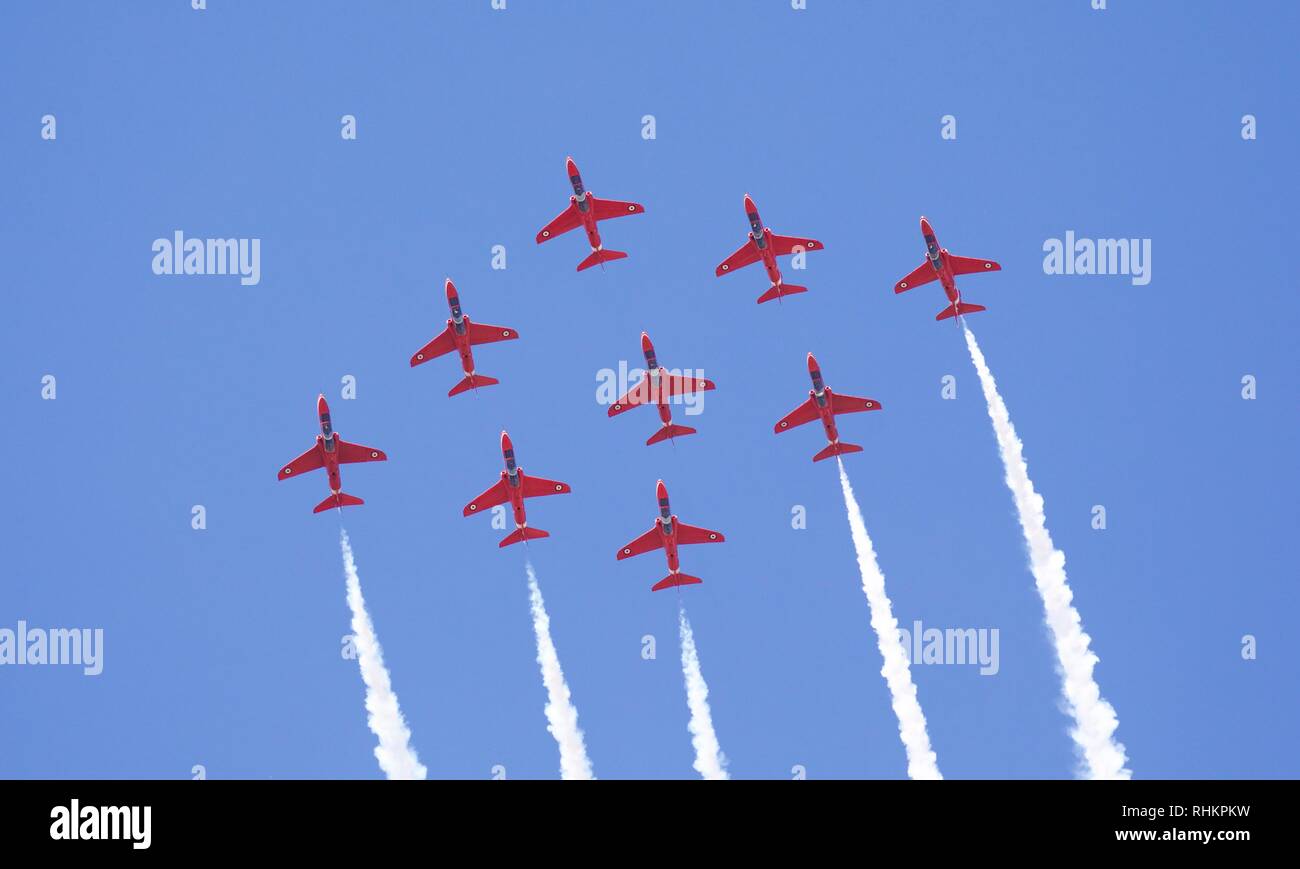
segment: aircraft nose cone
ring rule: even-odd
[[[647,333],[643,332],[641,336],[641,345],[644,352],[648,353],[653,351],[653,345]]]
[[[666,500],[668,496],[665,484],[662,480],[657,481],[656,496],[658,500]]]
[[[818,369],[818,365],[814,355],[810,352],[807,357],[808,370],[812,372]]]
[[[749,194],[745,194],[744,199],[744,207],[747,213],[756,212],[756,206],[753,200]]]
[[[501,447],[503,451],[512,450],[513,448],[511,440],[507,432],[503,431],[501,435]]]
[[[926,217],[922,216],[920,219],[920,225],[922,233],[928,235],[933,234],[933,230],[931,225]]]
[[[317,404],[318,413],[323,415],[329,413],[327,402],[324,395],[320,393]]]
[[[453,282],[450,278],[445,278],[445,290],[447,298],[449,302],[456,296],[457,292]]]
[[[579,174],[577,165],[571,157],[566,157],[566,167],[567,173],[570,177]]]

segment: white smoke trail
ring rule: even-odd
[[[728,780],[729,776],[725,768],[728,760],[722,752],[712,723],[710,706],[707,701],[708,687],[703,677],[691,627],[683,606],[679,600],[679,626],[683,674],[690,716],[688,726],[696,756],[693,766],[705,780]]]
[[[416,751],[409,744],[410,732],[404,720],[383,659],[382,652],[373,624],[366,610],[354,557],[346,530],[341,529],[340,539],[346,578],[348,604],[351,611],[351,628],[354,635],[360,670],[366,689],[366,704],[369,727],[379,740],[374,752],[381,768],[390,780],[425,780],[427,770],[419,761]]]
[[[1012,493],[1029,552],[1030,568],[1043,603],[1063,680],[1063,690],[1068,710],[1076,723],[1070,734],[1083,755],[1085,777],[1092,779],[1131,779],[1131,771],[1125,768],[1125,747],[1112,738],[1119,722],[1115,710],[1103,697],[1092,673],[1099,658],[1090,649],[1090,638],[1082,629],[1080,613],[1072,606],[1072,593],[1067,580],[1064,554],[1055,548],[1046,525],[1043,498],[1037,494],[1030,479],[1021,444],[989,368],[972,332],[963,324],[965,338],[980,379],[1005,470],[1005,481]]]
[[[885,587],[885,578],[880,568],[858,504],[841,458],[837,459],[844,499],[864,592],[869,604],[872,626],[877,636],[878,646],[884,662],[881,670],[891,695],[891,704],[899,723],[900,736],[907,756],[909,777],[913,779],[941,779],[936,753],[932,750],[926,727],[926,722],[910,672],[910,665]]]
[[[558,655],[550,634],[549,618],[531,561],[526,563],[531,609],[537,645],[537,659],[548,695],[545,713],[548,720],[548,728],[559,746],[562,780],[590,780],[595,777],[586,750],[583,733],[578,724],[578,713],[571,701],[570,691],[565,681]]]

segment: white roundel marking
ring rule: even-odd
[[[626,548],[623,550],[624,554],[630,554],[631,552],[630,548]]]
[[[984,266],[987,270],[992,268],[992,263],[985,263]]]
[[[784,428],[788,426],[788,422],[782,421],[780,425],[783,429]]]
[[[373,459],[374,458],[377,458],[379,454],[377,451],[372,451],[371,455]]]
[[[563,489],[563,485],[558,483],[555,487],[556,491],[562,491]]]
[[[710,540],[716,540],[717,536],[716,534],[710,534]]]
[[[283,470],[285,474],[289,474],[292,473],[293,469],[291,467],[287,467]]]
[[[729,265],[725,264],[724,263],[721,267],[723,271],[725,271],[729,270]]]
[[[900,288],[907,288],[908,284],[904,281],[899,284]]]
[[[543,237],[549,237],[550,233],[549,231],[543,231],[542,234]]]
[[[502,334],[503,336],[508,338],[511,334],[510,330],[503,330]]]
[[[476,504],[472,504],[468,506],[471,511],[475,511],[477,509],[477,505]]]
[[[622,405],[618,404],[614,404],[614,410],[619,411],[617,410],[621,410]]]
[[[629,212],[633,212],[636,210],[636,206],[631,204],[628,208]]]
[[[416,355],[417,360],[423,360],[424,356],[425,355],[421,353]]]

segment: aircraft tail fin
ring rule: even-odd
[[[936,316],[936,320],[940,321],[957,316],[986,310],[985,306],[962,302],[958,302],[955,306],[951,305],[946,308]]]
[[[463,393],[472,388],[476,389],[482,387],[498,384],[500,380],[480,374],[470,374],[465,377],[448,392],[449,397]]]
[[[780,286],[774,285],[765,292],[757,299],[757,303],[759,304],[788,295],[803,293],[807,292],[808,288],[804,286],[781,284]]]
[[[702,583],[702,579],[681,573],[673,573],[657,583],[652,587],[652,591],[657,591],[672,587],[678,587],[693,584],[698,584]]]
[[[595,265],[619,259],[625,258],[629,255],[625,252],[612,250],[602,248],[594,251],[577,266],[577,271],[582,271]]]
[[[519,542],[524,541],[549,537],[549,532],[539,529],[526,526],[516,530],[500,541],[499,547],[505,547]]]
[[[320,513],[332,508],[341,508],[347,506],[355,506],[364,504],[363,499],[343,492],[333,493],[327,497],[314,508],[313,513]]]
[[[668,439],[696,433],[697,429],[690,427],[671,423],[663,426],[659,430],[646,441],[646,445],[652,445]]]
[[[813,457],[812,461],[817,462],[835,456],[858,452],[861,452],[863,448],[861,446],[843,442],[838,442],[829,445]]]

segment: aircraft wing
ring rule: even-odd
[[[625,412],[635,407],[657,401],[658,399],[716,389],[715,383],[707,379],[690,377],[679,375],[665,374],[660,376],[658,387],[660,394],[656,395],[656,388],[648,377],[644,378],[611,405],[606,415],[611,417]]]
[[[651,529],[630,542],[618,551],[616,559],[621,560],[662,548],[664,544],[663,536],[659,529],[658,523]]]
[[[294,459],[287,465],[281,468],[278,474],[278,479],[283,480],[293,476],[299,476],[323,466],[323,458],[318,444],[313,446]]]
[[[922,264],[895,285],[894,290],[896,294],[935,280],[939,277],[927,258]]]
[[[819,250],[823,247],[818,240],[799,237],[792,237],[773,234],[770,239],[774,255],[788,255],[794,253],[798,250],[808,251]]]
[[[544,227],[536,236],[536,243],[541,243],[554,237],[565,233],[579,226],[582,222],[579,210],[575,203],[571,202],[569,207]]]
[[[814,400],[810,395],[808,399],[776,424],[774,431],[778,434],[785,430],[805,424],[819,418],[820,414]]]
[[[949,254],[947,260],[954,274],[957,275],[1000,270],[1000,265],[995,261],[956,256]]]
[[[633,408],[651,402],[650,388],[648,379],[643,378],[624,395],[617,399],[614,404],[610,406],[607,415],[611,417],[625,412]]]
[[[715,275],[720,276],[760,261],[757,246],[751,237],[734,253],[715,269]]]
[[[499,341],[515,339],[519,337],[517,332],[511,328],[471,322],[467,328],[467,336],[470,344],[474,345]]]
[[[497,482],[463,508],[463,515],[467,516],[487,510],[504,503],[509,500],[508,487],[504,479],[499,479]]]
[[[832,413],[837,415],[847,413],[877,410],[881,409],[881,404],[873,399],[835,393],[831,395]]]
[[[344,441],[338,437],[339,463],[351,463],[377,461],[384,461],[388,458],[383,451],[357,444]]]
[[[644,213],[645,209],[641,204],[637,203],[603,199],[592,197],[594,201],[594,215],[598,221],[636,214]]]
[[[522,483],[522,496],[526,498],[569,493],[571,489],[568,484],[543,478],[524,475]]]
[[[693,544],[725,542],[725,536],[719,532],[686,524],[679,521],[676,526],[676,534],[679,544]]]
[[[669,396],[681,395],[704,391],[716,389],[715,384],[709,379],[689,377],[683,375],[667,374],[661,376],[661,389],[666,389]]]
[[[418,350],[411,358],[410,363],[412,367],[455,350],[455,342],[449,327],[440,334]]]

